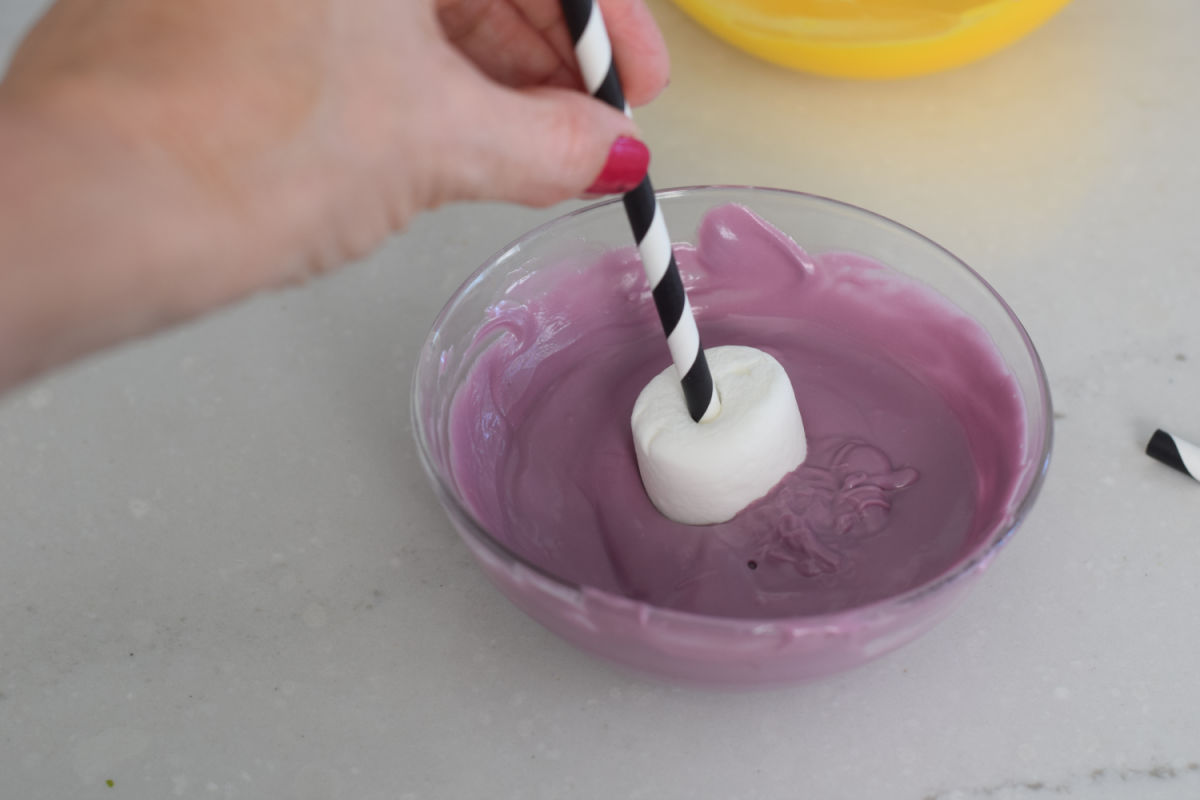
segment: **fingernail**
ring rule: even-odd
[[[626,192],[637,186],[647,174],[650,157],[650,153],[645,144],[635,138],[623,136],[616,140],[610,149],[605,165],[597,179],[585,191],[590,194],[609,194]]]

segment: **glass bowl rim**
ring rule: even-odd
[[[566,580],[522,556],[491,535],[435,467],[427,442],[426,426],[419,411],[421,365],[434,338],[451,312],[479,281],[511,253],[570,220],[622,202],[620,194],[559,215],[527,231],[492,254],[455,289],[435,319],[421,348],[410,391],[410,419],[422,467],[450,516],[457,517],[458,527],[505,562],[506,568],[518,567],[551,583],[557,594],[565,592],[578,601],[596,595],[650,610],[655,617],[685,625],[728,626],[737,628],[769,626],[837,628],[840,621],[886,614],[892,609],[912,605],[954,584],[990,562],[1021,525],[1041,490],[1048,470],[1053,442],[1053,407],[1044,366],[1028,332],[1007,302],[981,275],[952,252],[920,232],[880,214],[844,201],[802,191],[753,185],[711,184],[674,187],[655,191],[660,203],[671,198],[728,192],[777,195],[846,211],[915,239],[947,257],[980,286],[998,305],[1019,337],[1032,364],[1036,380],[1036,399],[1045,410],[1040,433],[1042,446],[1031,466],[1036,471],[1012,513],[993,526],[986,537],[967,554],[939,575],[904,592],[860,605],[818,614],[777,617],[735,617],[704,614],[659,606],[595,587]]]

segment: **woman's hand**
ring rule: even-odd
[[[544,206],[592,190],[621,191],[641,180],[649,156],[627,117],[584,94],[556,0],[59,0],[23,41],[0,88],[0,203],[6,209],[0,232],[0,388],[13,341],[28,350],[51,338],[46,353],[17,353],[18,375],[203,311],[259,289],[299,280],[363,255],[419,212],[452,201],[489,199]],[[641,0],[601,0],[630,103],[648,102],[666,84],[667,60],[663,41]]]

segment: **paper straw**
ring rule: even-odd
[[[623,196],[624,204],[673,361],[678,371],[687,408],[693,420],[700,422],[715,418],[720,411],[720,401],[704,354],[694,316],[683,285],[661,210],[648,174],[637,187]],[[616,70],[611,45],[600,9],[594,0],[561,0],[562,9],[573,41],[578,62],[588,91],[596,98],[630,115]]]
[[[1154,433],[1146,447],[1146,454],[1158,461],[1171,467],[1195,480],[1200,481],[1200,447],[1174,436],[1158,428]]]

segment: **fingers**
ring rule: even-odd
[[[515,87],[544,85],[582,88],[571,42],[563,22],[560,0],[439,0],[437,6],[439,21],[449,41],[487,75],[504,84]],[[658,27],[643,0],[599,0],[609,33],[626,97],[632,105],[642,105],[656,97],[666,85],[669,69],[666,46]]]
[[[669,59],[664,39],[644,0],[597,0],[600,4],[613,46],[614,56],[626,98],[631,105],[636,106],[650,102],[665,88],[669,75]]]
[[[581,88],[583,84],[576,67],[573,45],[565,25],[559,0],[438,0],[438,17],[448,38],[488,75],[511,86],[552,85]],[[551,69],[543,63],[551,59],[557,80],[548,81],[526,78],[522,80],[505,79],[501,65],[506,61],[543,62],[542,72]],[[493,27],[498,24],[507,29],[510,34],[502,41],[490,31],[477,29]]]
[[[575,90],[552,88],[520,90],[489,86],[480,89],[454,112],[459,118],[453,127],[460,139],[456,146],[457,160],[444,166],[446,185],[451,186],[449,200],[497,200],[535,206],[550,205],[586,192],[609,193],[626,191],[637,185],[646,173],[650,154],[638,140],[632,124],[624,115]]]
[[[438,18],[446,38],[483,72],[497,82],[514,87],[544,85],[569,87],[579,85],[572,61],[564,61],[561,50],[515,6],[504,0],[452,0],[438,4]],[[567,39],[566,30],[560,30],[561,38]],[[561,16],[557,27],[562,27]]]

